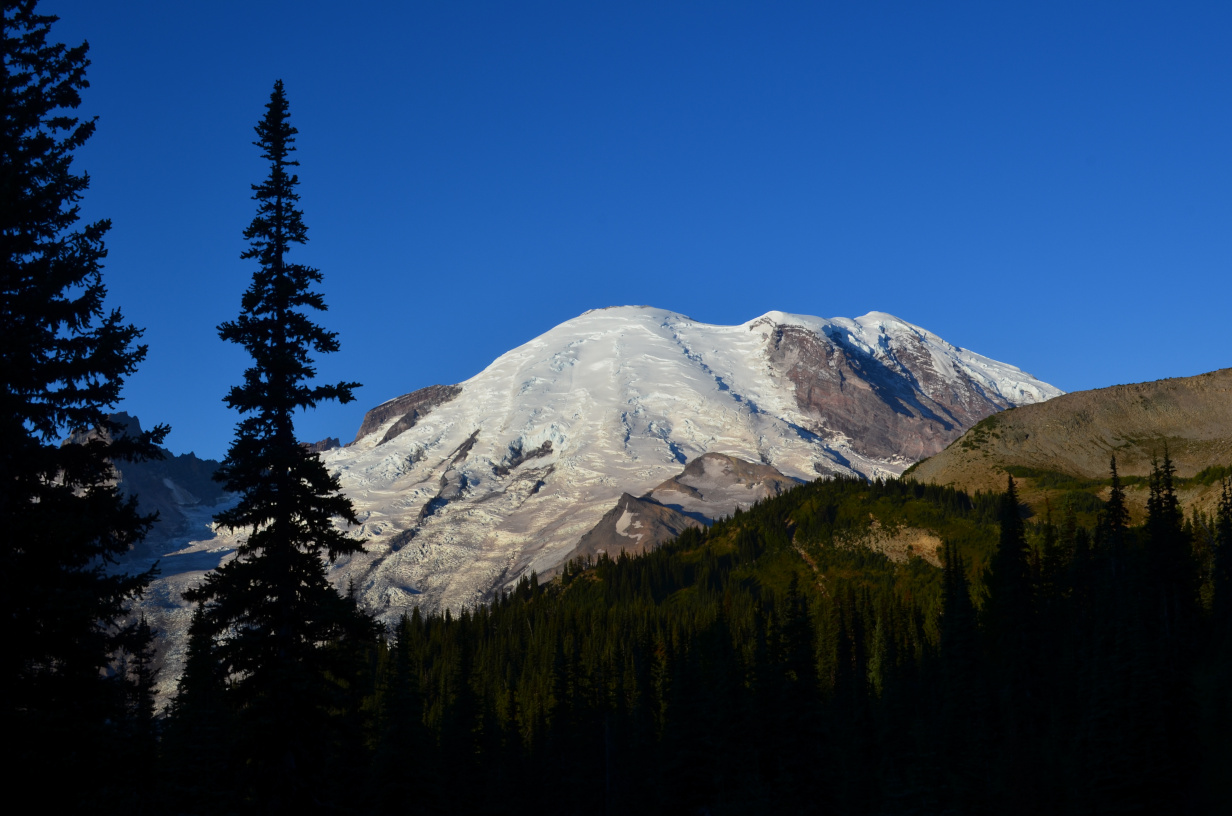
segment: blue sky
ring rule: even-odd
[[[241,233],[255,212],[248,187],[266,174],[251,133],[276,78],[284,79],[298,138],[302,203],[311,241],[295,257],[323,270],[328,311],[320,322],[339,333],[343,350],[320,361],[322,377],[362,381],[356,404],[319,408],[300,421],[302,438],[352,437],[366,408],[418,387],[467,379],[501,353],[592,307],[647,303],[714,323],[740,323],[773,309],[830,317],[884,310],[1071,391],[1232,366],[1232,3],[706,3],[234,2],[43,0],[41,11],[58,14],[57,39],[91,44],[90,85],[81,112],[99,117],[98,134],[77,156],[92,180],[82,214],[112,220],[106,275],[111,302],[145,330],[150,356],[127,386],[124,410],[173,426],[170,449],[222,456],[237,418],[220,400],[247,363],[242,350],[217,340],[216,325],[235,316],[251,271]]]

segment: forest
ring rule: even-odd
[[[318,795],[357,812],[738,813],[1211,813],[1227,805],[1232,506],[1226,491],[1217,518],[1181,515],[1167,458],[1152,474],[1150,514],[1144,525],[1129,528],[1118,479],[1094,529],[1079,526],[1068,508],[1055,519],[1027,519],[1012,487],[998,497],[903,481],[820,480],[639,557],[570,564],[549,584],[530,577],[490,606],[441,615],[412,614],[356,660],[350,711],[339,710],[331,742],[317,742],[313,759],[330,775],[312,777]],[[205,740],[233,741],[218,728],[235,713],[175,708],[165,727],[184,749],[175,801],[224,796],[202,812],[218,812],[253,794],[204,783],[191,760]],[[885,523],[927,524],[945,537],[943,570],[914,557],[903,564],[845,542],[871,515]],[[210,780],[244,778],[213,744]]]
[[[116,565],[153,524],[114,483],[111,463],[156,457],[166,426],[131,437],[107,417],[142,358],[141,331],[104,306],[105,221],[77,224],[88,177],[72,170],[72,154],[92,135],[95,120],[73,117],[85,82],[86,47],[57,44],[33,0],[4,0],[0,135],[0,365],[0,502],[5,734],[17,755],[3,767],[9,790],[56,812],[119,808],[131,813],[834,813],[1209,813],[1232,808],[1232,495],[1226,467],[1197,475],[1224,488],[1214,515],[1181,511],[1174,466],[1165,447],[1150,473],[1146,521],[1132,526],[1115,460],[1098,486],[1054,474],[1057,505],[1035,515],[1017,497],[1012,471],[1001,494],[973,494],[910,480],[819,479],[634,558],[622,553],[566,562],[551,580],[531,574],[486,605],[406,616],[388,628],[327,581],[326,563],[364,547],[336,524],[356,517],[335,476],[294,436],[295,413],[328,400],[348,401],[356,383],[314,384],[314,358],[338,350],[338,338],[309,317],[324,310],[320,271],[289,259],[306,242],[286,92],[277,81],[254,134],[270,174],[251,189],[256,208],[242,257],[256,268],[237,317],[218,326],[219,339],[244,347],[252,363],[224,400],[242,417],[216,480],[239,498],[216,522],[247,533],[235,556],[185,595],[195,606],[185,670],[173,700],[154,699],[154,632],[134,610],[153,573],[127,574]],[[895,561],[863,544],[873,522],[881,529],[927,529],[943,546]],[[65,434],[86,431],[80,444],[59,444]]]

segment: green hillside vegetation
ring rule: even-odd
[[[817,785],[821,761],[853,740],[876,775],[873,691],[896,688],[937,645],[943,573],[918,558],[897,565],[878,553],[843,543],[875,519],[882,525],[928,526],[953,536],[973,564],[987,562],[996,544],[994,497],[971,498],[951,489],[907,483],[837,480],[807,485],[642,556],[567,563],[558,580],[542,587],[533,576],[489,608],[406,619],[378,660],[380,678],[373,700],[378,778],[375,806],[398,810],[429,780],[456,779],[426,786],[440,792],[439,809],[509,809],[501,779],[551,791],[547,812],[695,812],[699,807],[740,812],[827,802],[825,789]],[[844,737],[827,740],[830,707],[839,699],[867,708],[845,726]],[[475,777],[491,780],[483,786],[462,782]],[[397,712],[409,711],[412,721],[399,723]]]

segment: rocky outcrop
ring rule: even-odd
[[[523,450],[523,442],[519,439],[511,446],[509,456],[501,463],[493,467],[493,473],[497,476],[506,476],[525,462],[533,459],[545,457],[552,453],[553,447],[551,440],[547,440],[535,448],[528,450]]]
[[[415,426],[417,422],[434,409],[457,397],[463,391],[460,385],[432,385],[388,401],[370,410],[366,413],[353,443],[375,432],[391,420],[396,419],[396,423],[390,427],[383,437],[381,443],[386,442]]]
[[[844,537],[835,539],[835,545],[851,547],[863,547],[882,554],[895,563],[905,563],[914,557],[919,557],[936,567],[942,566],[939,554],[943,544],[939,536],[930,530],[899,524],[884,525],[870,513],[868,525],[863,528],[854,528]]]
[[[630,555],[648,551],[678,536],[685,528],[706,526],[722,517],[734,515],[736,509],[747,509],[760,500],[777,495],[800,484],[800,480],[787,477],[775,468],[722,454],[707,453],[689,463],[680,474],[665,481],[641,498],[625,493],[591,530],[581,538],[572,558],[596,557],[604,553],[615,558],[622,551]]]
[[[330,437],[314,443],[301,443],[302,446],[308,450],[315,453],[322,453],[342,446],[338,437]]]
[[[469,485],[468,478],[464,470],[460,469],[478,439],[479,430],[475,430],[450,456],[448,466],[439,478],[439,489],[436,496],[423,505],[418,516],[417,523],[421,523],[442,508],[463,496]]]
[[[932,354],[921,337],[910,332],[900,333],[873,354],[849,340],[839,328],[820,334],[799,326],[779,325],[774,326],[769,351],[770,363],[795,385],[796,406],[813,420],[812,430],[820,435],[840,434],[851,441],[851,445],[867,458],[916,460],[939,452],[975,422],[1011,405],[1002,395],[986,393],[964,370],[938,371]]]
[[[707,453],[690,461],[681,474],[663,482],[650,492],[649,497],[659,504],[698,519],[704,519],[708,522],[733,515],[737,509],[747,509],[760,500],[778,495],[802,483],[799,479],[788,477],[772,466],[750,462],[737,457],[716,453]]]
[[[613,508],[604,515],[597,525],[582,537],[571,558],[578,559],[595,558],[604,554],[616,559],[621,553],[635,555],[649,551],[679,536],[686,528],[703,526],[701,522],[647,498],[636,498],[624,492]]]

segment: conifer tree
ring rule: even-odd
[[[1126,504],[1124,490],[1119,479],[1115,456],[1110,459],[1110,494],[1102,515],[1100,529],[1101,543],[1113,557],[1113,570],[1117,571],[1124,556],[1125,540],[1130,518]]]
[[[376,727],[377,743],[372,762],[370,790],[375,809],[381,812],[400,812],[412,798],[425,798],[422,770],[424,757],[418,756],[427,744],[427,733],[423,726],[423,704],[415,649],[422,625],[417,606],[414,620],[403,615],[398,625],[379,688],[379,709]]]
[[[1145,529],[1146,536],[1145,569],[1141,586],[1146,624],[1138,650],[1147,692],[1135,701],[1140,721],[1145,724],[1153,752],[1147,754],[1146,769],[1159,777],[1153,786],[1161,806],[1181,794],[1193,762],[1193,728],[1195,716],[1189,691],[1194,651],[1194,638],[1199,610],[1197,562],[1193,557],[1191,536],[1183,528],[1183,514],[1174,487],[1175,468],[1165,447],[1163,461],[1153,461]]]
[[[232,712],[226,704],[226,679],[214,653],[213,642],[202,619],[203,613],[200,606],[194,611],[186,652],[185,668],[168,711],[162,743],[162,769],[169,794],[186,813],[225,813],[234,811],[231,785],[218,785],[217,780],[235,778],[231,763]]]
[[[1203,757],[1208,812],[1225,812],[1232,808],[1232,776],[1226,770],[1232,766],[1232,741],[1227,738],[1232,729],[1232,490],[1226,477],[1221,484],[1221,495],[1216,514],[1216,539],[1213,570],[1212,620],[1206,655],[1202,720],[1205,730],[1205,744],[1211,748]]]
[[[993,674],[996,692],[994,700],[998,735],[1003,742],[1000,767],[996,772],[999,784],[1009,793],[1007,800],[1014,805],[1012,813],[1030,809],[1029,795],[1032,791],[1032,763],[1036,758],[1028,753],[1034,745],[1034,730],[1038,724],[1038,702],[1036,652],[1038,630],[1029,551],[1013,477],[1007,478],[1007,490],[1001,499],[999,545],[992,559],[987,583],[989,590],[986,607]]]
[[[54,810],[59,796],[92,795],[99,780],[91,776],[106,740],[114,740],[126,697],[123,679],[109,674],[110,663],[133,628],[122,626],[130,603],[148,583],[152,573],[124,574],[115,569],[116,559],[140,540],[153,520],[138,514],[135,500],[122,498],[112,481],[112,460],[154,457],[166,427],[127,437],[109,418],[125,379],[145,356],[140,330],[126,323],[118,310],[106,312],[102,267],[107,220],[79,226],[79,205],[90,179],[73,168],[74,153],[95,132],[95,120],[73,116],[86,86],[87,46],[68,47],[50,39],[56,17],[37,14],[34,0],[0,2],[0,494],[0,617],[5,623],[2,678],[3,731],[17,752],[5,767],[26,785],[65,765],[78,769],[75,786],[48,788],[43,805]],[[60,445],[59,438],[80,430],[85,444]]]
[[[991,563],[988,579],[990,624],[996,629],[993,636],[1018,637],[1021,633],[1017,625],[1024,623],[1031,607],[1033,590],[1030,557],[1014,481],[1011,475],[1007,480],[1007,489],[1001,498],[999,518],[1001,532],[998,547]]]
[[[1197,564],[1193,556],[1191,535],[1187,534],[1183,524],[1184,518],[1174,486],[1175,467],[1165,447],[1163,461],[1154,462],[1150,478],[1146,525],[1148,556],[1148,580],[1153,586],[1157,608],[1157,623],[1174,659],[1178,657],[1175,653],[1190,634],[1198,609],[1198,579]]]
[[[953,542],[945,542],[943,552],[943,587],[941,615],[939,620],[940,650],[940,726],[937,743],[942,756],[942,765],[951,796],[961,809],[973,809],[982,799],[983,778],[987,773],[988,732],[988,701],[981,670],[983,665],[975,610],[971,598],[964,560]]]
[[[238,745],[248,765],[250,795],[274,807],[291,807],[322,795],[320,784],[344,750],[337,742],[349,695],[346,689],[355,644],[374,638],[373,621],[328,582],[324,560],[362,551],[362,543],[336,528],[334,519],[356,523],[352,506],[317,455],[301,445],[294,436],[294,413],[327,400],[351,401],[355,382],[313,386],[313,354],[337,351],[337,336],[312,322],[306,310],[326,310],[322,295],[310,288],[323,280],[319,270],[286,259],[293,245],[306,243],[307,234],[298,203],[294,135],[282,82],[277,81],[256,132],[258,146],[271,167],[268,178],[252,188],[259,210],[244,234],[250,245],[241,257],[258,262],[238,319],[220,325],[220,338],[243,345],[254,360],[241,385],[233,387],[224,401],[243,415],[231,448],[216,477],[241,498],[236,506],[215,518],[223,527],[246,532],[233,559],[184,596],[202,606],[192,634],[206,633],[228,680],[228,697],[239,718]]]
[[[1221,495],[1216,514],[1216,538],[1212,574],[1212,606],[1213,628],[1216,638],[1214,642],[1217,647],[1224,648],[1230,645],[1227,640],[1232,634],[1232,493],[1228,480],[1224,479],[1221,485]]]

